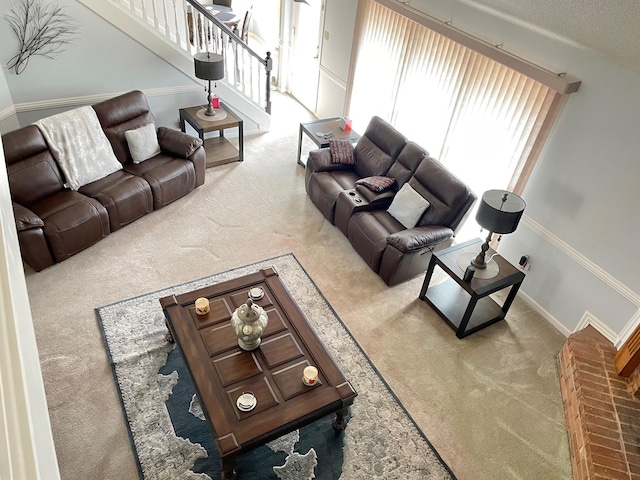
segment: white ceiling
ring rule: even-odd
[[[596,52],[612,63],[640,74],[640,0],[461,0],[464,2],[529,27]]]

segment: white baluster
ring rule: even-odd
[[[179,26],[178,17],[177,0],[173,0],[173,10],[174,20],[176,32],[176,43],[181,49],[182,47],[181,38]]]
[[[170,37],[170,31],[168,18],[167,13],[166,0],[162,0],[162,6],[164,17],[164,24],[165,34],[169,39]]]
[[[151,0],[152,4],[153,16],[153,22],[155,30],[158,31],[158,18],[157,13],[156,0]]]

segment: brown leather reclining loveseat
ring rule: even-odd
[[[329,147],[310,152],[305,173],[305,186],[310,199],[330,222],[336,225],[349,240],[353,247],[366,262],[389,286],[405,281],[427,270],[432,251],[451,245],[455,234],[462,225],[477,197],[468,187],[418,145],[408,140],[392,126],[378,117],[373,117],[353,152],[355,163],[351,165],[333,162]],[[363,184],[356,185],[357,181],[372,177],[385,177],[395,179],[393,185],[381,191],[375,191]],[[407,190],[409,198],[418,199],[422,207],[405,207],[410,211],[402,212]],[[394,201],[402,188],[403,195]]]
[[[64,260],[97,242],[108,234],[125,226],[152,211],[163,207],[183,196],[204,183],[205,173],[205,155],[201,139],[160,126],[156,131],[160,153],[138,163],[133,162],[125,133],[155,122],[144,94],[139,91],[133,91],[92,106],[122,169],[74,190],[69,188],[67,180],[41,130],[34,124],[6,134],[2,137],[17,230],[23,260],[37,271]]]

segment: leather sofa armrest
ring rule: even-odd
[[[38,228],[44,228],[44,221],[40,217],[30,210],[23,206],[14,202],[13,203],[13,209],[16,226],[18,232]]]
[[[403,253],[412,252],[427,247],[434,246],[441,242],[451,238],[454,233],[452,229],[442,226],[422,226],[404,230],[392,234],[387,237],[387,244],[392,245]]]
[[[162,150],[168,151],[183,158],[188,158],[201,147],[203,143],[201,139],[177,130],[172,129],[165,127],[158,127],[158,142]]]
[[[396,191],[392,188],[385,190],[381,192],[376,192],[363,185],[357,185],[355,189],[359,196],[365,199],[369,204],[374,205],[378,208],[387,208],[391,203],[396,193]]]
[[[306,166],[306,168],[311,172],[346,170],[353,168],[351,165],[337,164],[332,163],[331,156],[329,148],[323,148],[310,151]]]

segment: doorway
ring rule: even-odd
[[[289,71],[289,78],[290,94],[311,112],[315,113],[317,108],[320,56],[321,34],[323,26],[323,0],[306,0],[306,2],[295,2],[292,17],[293,40],[292,45],[292,54]]]

